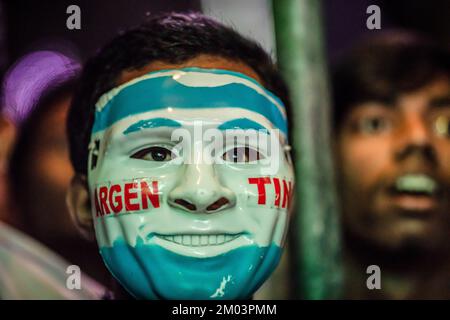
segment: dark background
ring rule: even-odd
[[[35,49],[52,49],[57,45],[64,46],[84,60],[93,54],[97,48],[109,40],[118,32],[137,24],[149,14],[162,11],[193,10],[201,10],[201,0],[168,0],[162,1],[136,0],[4,0],[0,2],[0,75],[20,56]],[[441,41],[448,42],[450,35],[450,0],[323,0],[323,7],[328,53],[331,60],[366,34],[379,32],[366,29],[367,7],[372,4],[380,5],[382,17],[382,29],[403,28],[425,33]],[[82,30],[67,30],[66,25],[66,8],[72,4],[77,4],[81,9]],[[239,2],[235,1],[231,3],[240,11]],[[261,0],[261,5],[266,4]]]
[[[159,1],[137,0],[8,0],[0,2],[3,9],[0,21],[3,25],[4,49],[0,54],[3,55],[1,68],[1,72],[19,57],[28,52],[37,49],[51,49],[59,45],[69,48],[74,53],[84,60],[93,54],[100,47],[120,31],[138,24],[149,14],[162,11],[173,11],[200,10],[200,2],[196,0],[181,0]],[[66,28],[66,21],[69,15],[65,11],[69,5],[78,5],[81,10],[81,30],[70,30]]]

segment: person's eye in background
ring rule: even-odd
[[[357,129],[360,133],[374,135],[383,133],[389,131],[392,127],[392,121],[387,116],[379,115],[372,115],[370,116],[365,116],[359,119],[357,125]]]
[[[437,135],[444,138],[450,138],[450,115],[446,114],[442,115],[440,115],[435,118],[432,123],[433,129],[436,135]]]

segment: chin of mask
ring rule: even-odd
[[[96,105],[95,119],[89,149],[88,178],[96,236],[104,262],[117,280],[136,298],[148,299],[248,299],[269,276],[279,262],[287,228],[294,181],[292,165],[290,161],[285,108],[279,99],[254,80],[242,74],[225,70],[188,68],[152,72],[124,84],[103,95]]]

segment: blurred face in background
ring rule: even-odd
[[[13,224],[15,223],[14,216],[10,214],[6,207],[7,197],[8,193],[7,182],[7,164],[10,153],[11,147],[14,141],[15,133],[15,129],[14,125],[0,114],[0,221]]]
[[[67,208],[65,198],[73,172],[69,157],[66,130],[66,120],[72,92],[71,88],[64,88],[54,96],[39,104],[20,129],[19,135],[13,154],[9,171],[11,175],[10,180],[12,195],[9,199],[10,212],[17,218],[20,227],[38,241],[43,243],[71,263],[78,264],[83,272],[105,284],[110,281],[110,277],[99,256],[97,245],[92,241],[87,240],[80,234],[73,221]]]
[[[337,137],[337,154],[344,225],[349,232],[374,244],[394,250],[410,247],[415,248],[435,248],[447,241],[450,230],[450,206],[449,202],[450,170],[450,82],[448,77],[441,76],[415,91],[399,94],[394,101],[368,101],[352,106],[341,125]]]
[[[70,102],[70,95],[66,93],[44,106],[45,110],[32,118],[33,123],[27,131],[27,142],[21,153],[22,165],[18,170],[23,170],[19,184],[23,184],[20,188],[23,192],[19,193],[16,186],[16,199],[21,199],[20,208],[24,226],[34,236],[48,244],[54,241],[62,242],[66,239],[74,238],[79,239],[77,231],[72,222],[65,205],[65,193],[68,187],[73,172],[69,160],[65,129],[65,123]]]

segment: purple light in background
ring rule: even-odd
[[[56,86],[68,80],[76,75],[81,68],[80,63],[74,59],[55,51],[36,51],[26,55],[18,60],[8,71],[4,79],[3,88],[3,111],[6,117],[17,125],[21,124],[35,106],[42,94],[51,87]]]

